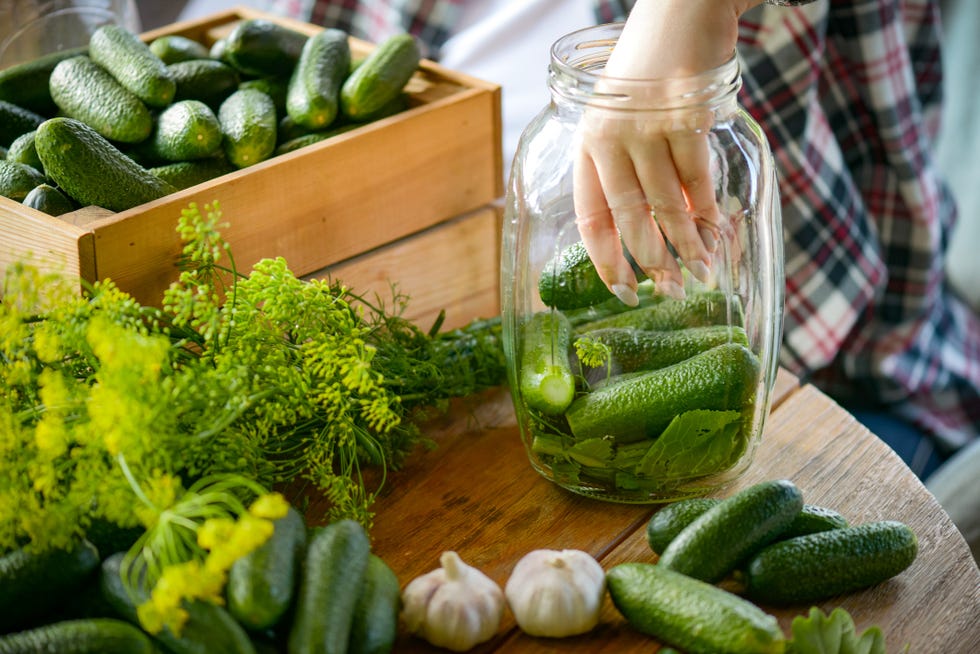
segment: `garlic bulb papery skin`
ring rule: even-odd
[[[446,551],[440,557],[441,568],[431,571],[412,580],[402,592],[403,605],[401,618],[409,632],[423,638],[433,645],[458,652],[465,651],[493,637],[499,629],[505,606],[504,595],[499,585],[477,569],[464,563],[455,551]]]
[[[598,624],[605,591],[605,574],[600,564],[588,553],[578,550],[555,550],[543,549],[530,552],[517,563],[505,587],[505,596],[519,626],[524,632],[532,636],[563,637],[586,633]]]

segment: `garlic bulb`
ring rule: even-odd
[[[441,567],[416,578],[407,585],[402,594],[403,607],[401,617],[409,632],[426,639],[430,644],[459,652],[465,651],[493,637],[499,628],[505,605],[504,596],[498,584],[477,569],[464,563],[455,551],[446,551],[440,557]]]
[[[562,637],[585,633],[595,627],[598,622],[605,591],[605,574],[599,563],[587,553],[577,550],[554,550],[542,549],[530,552],[517,563],[505,587],[506,598],[518,624],[525,633],[535,636]]]

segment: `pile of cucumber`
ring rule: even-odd
[[[377,46],[365,59],[353,63],[347,33],[330,27],[310,36],[258,17],[239,21],[226,37],[209,46],[180,35],[162,36],[147,44],[120,26],[106,25],[94,31],[87,48],[59,52],[0,71],[0,194],[55,216],[89,204],[120,211],[314,143],[407,108],[404,88],[418,67],[422,56],[415,38],[408,34],[396,34]]]
[[[125,587],[122,579],[123,551],[102,558],[94,545],[85,540],[69,551],[55,550],[39,554],[23,548],[0,558],[0,654],[24,654],[40,652],[123,654],[166,652],[174,654],[251,654],[288,651],[292,654],[319,652],[382,653],[392,650],[397,634],[401,590],[396,575],[370,548],[368,536],[361,525],[351,520],[342,520],[308,531],[302,517],[292,508],[286,516],[276,521],[272,537],[261,547],[235,562],[229,574],[224,606],[202,601],[183,603],[189,617],[178,635],[168,629],[152,634],[142,630],[136,608],[147,599],[146,589]]]
[[[652,550],[660,556],[656,563],[634,562],[615,565],[607,571],[607,587],[615,606],[634,628],[690,653],[766,654],[784,652],[785,639],[776,619],[761,606],[803,606],[880,584],[905,570],[917,558],[917,537],[906,524],[889,519],[852,526],[835,510],[804,503],[801,491],[789,480],[768,480],[749,487],[725,499],[695,498],[679,501],[658,511],[647,524],[647,539]],[[716,584],[728,580],[728,591]]]
[[[667,493],[734,468],[748,448],[761,372],[760,360],[750,348],[738,299],[717,290],[699,289],[680,301],[656,294],[651,281],[641,283],[639,307],[629,307],[614,297],[600,280],[580,241],[563,250],[545,267],[538,284],[540,299],[549,307],[530,316],[519,327],[519,373],[516,380],[532,457],[567,487],[612,489],[622,496]]]

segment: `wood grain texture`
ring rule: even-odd
[[[387,307],[392,305],[392,284],[396,284],[398,292],[408,297],[403,316],[427,331],[441,312],[445,310],[444,330],[460,327],[475,319],[497,316],[500,312],[499,273],[499,209],[487,207],[429,229],[405,239],[311,274],[310,278],[332,278],[340,281],[359,294],[371,298],[376,295]]]
[[[508,392],[497,389],[457,404],[452,412],[428,424],[427,434],[439,444],[435,450],[411,457],[403,470],[393,473],[378,503],[372,546],[395,570],[402,585],[437,566],[440,552],[451,549],[503,586],[519,557],[537,548],[576,548],[593,554],[606,568],[624,561],[656,561],[646,542],[645,525],[657,507],[612,504],[584,498],[561,490],[532,471],[518,433]],[[843,605],[851,614],[860,630],[877,623],[884,631],[889,652],[964,654],[980,652],[980,574],[967,546],[937,502],[891,450],[825,395],[782,372],[777,379],[772,411],[756,459],[743,478],[719,495],[727,495],[764,479],[789,478],[801,488],[807,502],[838,509],[854,524],[881,519],[897,519],[910,525],[919,539],[919,557],[906,571],[879,586],[822,603],[824,611]],[[607,599],[599,626],[587,635],[559,640],[528,637],[518,630],[509,611],[497,636],[474,652],[653,652],[658,643],[632,630]],[[395,652],[439,652],[416,638],[401,634]],[[763,607],[777,617],[786,634],[793,616],[807,612],[808,606],[783,608]]]

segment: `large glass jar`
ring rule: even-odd
[[[771,153],[761,129],[736,102],[741,81],[737,57],[715,70],[677,85],[677,95],[643,94],[644,87],[659,81],[633,81],[610,98],[600,74],[623,25],[609,23],[565,35],[553,45],[549,70],[551,101],[524,130],[512,167],[506,200],[501,269],[503,330],[510,385],[522,435],[533,469],[572,492],[610,501],[642,503],[662,502],[709,493],[733,481],[747,469],[757,448],[769,408],[782,326],[783,285],[781,219]],[[707,281],[683,268],[683,293],[661,294],[652,280],[639,281],[639,306],[625,305],[601,283],[581,241],[573,204],[573,174],[580,120],[590,111],[616,112],[619,105],[635,121],[662,119],[664,111],[710,112],[710,119],[690,128],[706,135],[720,221],[713,234],[718,240]]]

